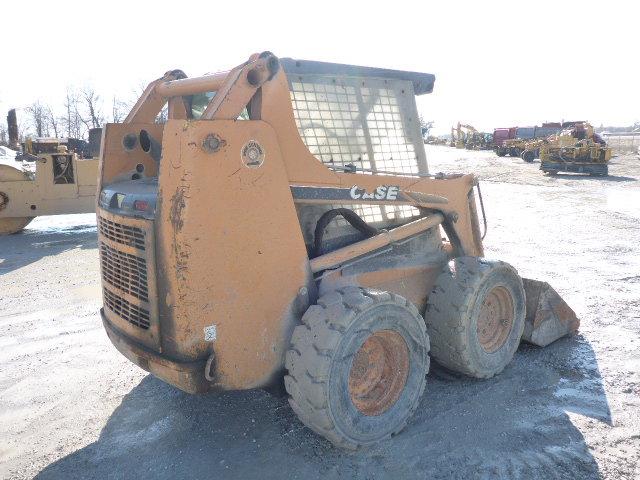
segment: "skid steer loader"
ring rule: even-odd
[[[543,346],[578,328],[576,315],[547,283],[521,279],[515,269],[504,262],[485,260],[475,191],[481,192],[475,175],[433,175],[428,172],[414,96],[432,92],[435,77],[429,74],[278,58],[266,51],[227,72],[192,78],[175,69],[150,84],[122,124],[107,124],[102,141],[97,212],[103,295],[102,319],[108,336],[119,351],[137,365],[188,393],[263,388],[283,382],[291,405],[303,423],[338,446],[351,449],[376,443],[400,431],[418,406],[432,358],[453,370],[482,379],[504,370],[522,339]],[[168,102],[168,120],[162,125],[154,120]]]

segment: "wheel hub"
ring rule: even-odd
[[[488,353],[492,353],[498,350],[506,341],[512,328],[514,321],[514,314],[513,301],[509,291],[504,287],[498,286],[490,290],[486,296],[481,307],[477,323],[477,334],[481,347]]]
[[[381,330],[369,336],[354,356],[348,382],[350,398],[359,411],[368,416],[374,416],[382,414],[395,404],[405,386],[409,370],[409,353],[407,345],[402,336],[392,330]]]

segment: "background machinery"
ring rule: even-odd
[[[97,183],[98,161],[101,133],[101,129],[95,129],[90,134],[90,143],[73,139],[55,139],[43,138],[33,140],[29,139],[24,143],[22,152],[17,154],[13,165],[6,162],[0,164],[0,235],[12,234],[20,231],[38,215],[52,215],[94,212]],[[85,159],[82,155],[93,156]]]
[[[516,133],[517,127],[512,127],[510,128],[498,128],[494,129],[493,138],[494,150],[498,156],[502,157],[506,155],[509,151],[505,143],[508,140],[516,138]]]
[[[429,135],[424,141],[425,144],[432,145],[446,145],[451,142],[449,142],[446,138],[447,137],[435,136]]]
[[[543,346],[578,328],[576,315],[547,283],[521,278],[510,264],[485,259],[476,198],[484,216],[478,180],[474,175],[429,174],[414,96],[432,92],[435,76],[428,74],[279,58],[265,51],[227,72],[192,78],[175,69],[150,84],[123,123],[105,126],[99,176],[98,233],[103,292],[102,322],[114,346],[134,363],[180,389],[193,393],[261,388],[284,384],[292,408],[304,424],[340,447],[352,449],[384,440],[402,429],[420,402],[431,357],[452,370],[483,379],[503,371],[522,340]],[[168,122],[159,125],[154,119],[168,102]]]
[[[489,133],[475,131],[469,133],[466,138],[465,148],[469,150],[489,150],[493,148],[493,134]]]
[[[612,155],[611,148],[607,146],[605,141],[597,134],[589,123],[581,122],[563,130],[557,135],[548,138],[539,148],[539,154],[541,162],[540,169],[546,173],[555,174],[559,172],[587,173],[594,176],[608,176],[608,163]]]
[[[502,154],[499,153],[498,156],[503,156],[507,154],[512,157],[519,157],[523,151],[526,144],[529,140],[520,138],[515,138],[511,139],[508,139],[504,141],[503,145],[500,149]],[[502,152],[506,151],[506,153]]]
[[[547,138],[536,138],[529,140],[525,141],[522,145],[522,151],[520,155],[523,160],[528,163],[531,163],[540,156],[540,150],[543,145],[548,142]]]
[[[458,121],[458,125],[455,127],[451,127],[451,139],[450,146],[457,148],[464,148],[465,140],[465,134],[462,130],[461,125]]]
[[[522,157],[524,150],[530,150],[535,152],[537,147],[543,139],[562,130],[562,123],[543,123],[542,126],[522,127],[500,128],[494,130],[494,150],[498,156],[502,156],[509,155],[513,157]],[[525,161],[533,161],[533,159],[529,159],[531,155],[529,152]],[[570,124],[575,122],[566,122]]]
[[[451,128],[451,139],[450,146],[458,148],[465,148],[470,150],[491,149],[493,144],[493,135],[488,133],[480,132],[474,127],[470,125],[458,122],[457,126]]]
[[[457,127],[457,131],[459,132],[458,139],[459,139],[456,143],[456,148],[466,148],[471,138],[477,131],[473,126],[465,124],[458,122]]]

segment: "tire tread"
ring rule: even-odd
[[[328,375],[331,365],[332,357],[346,331],[351,325],[357,314],[375,305],[392,302],[404,307],[418,320],[416,323],[427,338],[425,324],[416,307],[399,295],[356,287],[347,287],[324,295],[318,300],[317,305],[310,306],[303,316],[301,325],[296,326],[292,336],[290,349],[286,352],[285,363],[288,373],[285,377],[285,387],[289,395],[289,403],[296,414],[305,425],[318,434],[326,438],[336,446],[351,450],[357,449],[363,445],[337,430],[330,414],[328,395]],[[404,422],[386,437],[394,436],[405,427],[411,415],[417,407],[427,382],[422,382],[421,389]],[[428,353],[429,341],[426,346]]]
[[[477,257],[459,257],[454,260],[453,268],[446,268],[439,276],[433,289],[428,298],[425,319],[431,343],[431,355],[441,365],[451,370],[478,378],[490,378],[496,374],[478,367],[466,345],[470,323],[465,321],[470,315],[469,311],[473,306],[473,300],[487,273],[493,269],[507,269],[517,276],[517,271],[506,262],[485,260]]]

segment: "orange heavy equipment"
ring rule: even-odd
[[[476,204],[477,178],[472,175],[432,175],[428,172],[414,96],[432,92],[434,75],[279,58],[265,51],[227,72],[190,79],[176,69],[150,84],[123,124],[106,125],[101,152],[97,214],[104,303],[101,315],[110,340],[129,360],[187,393],[262,388],[284,383],[291,405],[303,423],[339,446],[350,449],[379,442],[402,429],[417,406],[425,387],[430,358],[451,369],[484,379],[505,369],[522,339],[544,345],[577,328],[575,314],[546,283],[523,280],[509,264],[484,259],[481,229]],[[168,102],[168,120],[162,125],[154,120]]]

